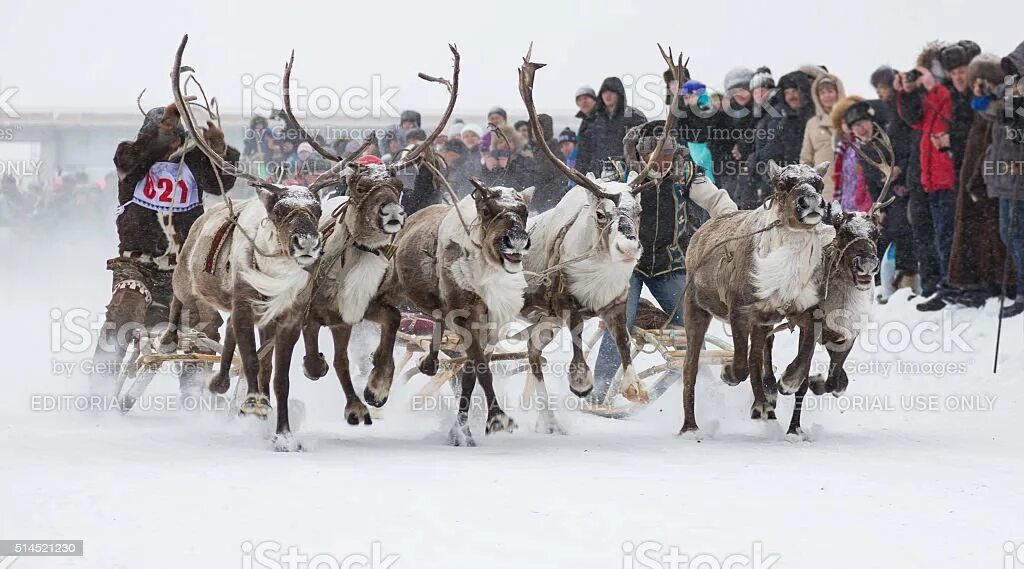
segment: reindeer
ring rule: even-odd
[[[536,381],[542,405],[536,430],[548,433],[564,433],[548,404],[542,366],[542,351],[562,326],[568,325],[573,341],[573,356],[569,374],[570,390],[579,397],[586,397],[593,388],[593,377],[582,351],[582,325],[585,318],[599,316],[612,332],[622,361],[627,399],[643,400],[646,394],[631,362],[630,334],[626,322],[626,300],[630,278],[642,251],[638,236],[639,201],[637,197],[650,170],[650,164],[639,174],[634,172],[626,182],[599,180],[571,169],[556,157],[544,141],[533,98],[534,73],[546,64],[531,62],[532,46],[519,70],[519,89],[530,119],[530,124],[545,156],[576,185],[552,210],[539,218],[530,231],[531,251],[525,262],[527,271],[545,275],[538,285],[528,289],[523,316],[533,323],[527,330],[530,381]],[[671,112],[658,148],[663,146],[674,118]],[[662,54],[672,69],[677,70],[671,55]]]
[[[762,374],[765,344],[774,326],[787,317],[800,314],[818,302],[822,248],[834,237],[831,228],[821,226],[825,208],[820,194],[828,162],[816,166],[790,165],[783,168],[770,161],[769,166],[774,193],[764,206],[751,211],[740,211],[713,218],[694,233],[686,255],[688,281],[683,297],[684,323],[688,346],[684,366],[684,422],[682,434],[698,430],[694,412],[694,392],[700,351],[712,316],[731,324],[735,347],[735,360],[723,369],[722,380],[734,386],[750,377],[754,400],[750,416],[755,419],[774,420],[776,415],[765,393]]]
[[[348,188],[347,196],[327,200],[321,224],[327,234],[324,258],[316,274],[321,277],[310,299],[303,332],[306,348],[303,370],[308,377],[315,380],[327,373],[326,361],[318,348],[318,331],[321,326],[330,327],[334,342],[334,367],[347,399],[345,413],[347,422],[353,425],[373,423],[367,408],[356,394],[349,371],[348,348],[352,326],[366,318],[382,326],[382,336],[394,336],[401,316],[395,307],[375,301],[393,252],[392,242],[405,223],[405,213],[399,201],[403,186],[398,174],[419,161],[444,129],[452,113],[457,99],[460,55],[455,46],[449,45],[454,58],[452,81],[436,78],[421,73],[419,77],[446,85],[450,96],[446,111],[429,137],[392,166],[349,164],[337,174]],[[292,111],[288,86],[295,53],[285,68],[283,97],[285,112],[291,122],[321,155],[344,166],[347,161],[325,149],[300,126]],[[389,383],[394,371],[391,349],[374,353],[370,383]],[[333,177],[328,177],[328,184],[335,181]],[[337,165],[328,172],[338,171]]]
[[[533,188],[522,191],[505,187],[491,187],[472,177],[473,192],[453,205],[441,204],[430,206],[413,214],[397,237],[395,257],[381,287],[380,302],[390,308],[391,319],[382,329],[381,339],[375,355],[392,355],[399,321],[398,304],[406,301],[425,313],[439,315],[437,326],[448,326],[460,335],[468,358],[458,373],[461,389],[457,418],[449,434],[450,445],[476,446],[467,422],[472,392],[478,380],[484,391],[488,407],[486,433],[515,430],[515,423],[501,408],[496,399],[489,367],[489,348],[497,341],[498,333],[522,311],[526,279],[523,273],[523,257],[530,245],[526,227],[528,203],[532,196]],[[388,373],[373,373],[364,392],[368,404],[380,406],[386,402],[393,377],[393,363],[389,362]],[[437,344],[424,361],[431,360],[436,372]],[[420,362],[421,371],[432,364]]]
[[[248,385],[248,394],[241,407],[241,413],[265,417],[270,411],[268,383],[264,378],[270,370],[258,361],[253,324],[274,347],[274,389],[277,406],[277,426],[274,445],[277,450],[295,450],[299,447],[291,436],[288,415],[289,369],[292,352],[300,331],[302,313],[297,309],[310,278],[310,272],[322,254],[322,240],[318,225],[322,210],[315,190],[299,186],[282,187],[262,180],[226,162],[209,147],[198,133],[189,100],[182,94],[181,73],[192,70],[180,63],[189,36],[185,35],[177,50],[171,76],[175,102],[191,137],[213,163],[223,171],[244,179],[257,188],[258,197],[233,203],[230,199],[209,209],[197,220],[183,246],[180,261],[173,274],[174,299],[171,308],[169,338],[172,342],[184,310],[195,311],[206,328],[216,329],[220,322],[218,310],[231,312],[222,357],[220,375],[211,382],[210,389],[218,394],[228,391],[227,373],[236,343],[241,354],[244,374]]]
[[[879,214],[893,199],[886,199],[893,180],[894,153],[890,142],[884,131],[876,124],[873,136],[865,144],[877,157],[868,155],[858,144],[854,146],[861,159],[882,171],[886,178],[878,198],[868,212],[843,213],[840,203],[834,202],[829,206],[826,221],[836,229],[835,239],[824,248],[824,261],[820,268],[820,300],[817,306],[792,320],[800,327],[797,357],[788,366],[778,386],[778,392],[786,395],[795,394],[795,404],[787,435],[802,437],[801,416],[803,399],[809,389],[816,395],[828,393],[838,396],[848,388],[849,380],[844,364],[859,334],[859,325],[867,319],[872,305],[874,278],[880,267],[877,248]],[[815,343],[820,343],[826,347],[830,360],[826,378],[808,377]],[[771,352],[773,337],[766,344],[765,374],[770,374],[772,367]],[[772,389],[774,381],[766,377],[766,389]]]

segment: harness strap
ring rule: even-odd
[[[226,244],[230,242],[231,230],[233,225],[233,221],[229,219],[220,227],[214,235],[209,251],[204,264],[204,272],[211,274],[215,274],[217,263]]]

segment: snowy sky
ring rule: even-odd
[[[518,116],[522,107],[516,87],[516,68],[532,39],[535,59],[550,65],[538,74],[536,98],[542,113],[571,109],[573,92],[583,83],[597,87],[607,75],[659,73],[664,69],[654,43],[660,41],[691,57],[691,74],[718,89],[729,67],[769,65],[778,76],[804,62],[824,63],[844,79],[850,92],[869,92],[868,77],[875,65],[887,62],[901,69],[910,67],[920,46],[930,39],[974,39],[986,50],[1003,55],[1023,39],[1019,2],[1004,0],[985,1],[983,10],[969,11],[957,0],[861,0],[857,2],[760,2],[745,0],[694,3],[617,0],[613,2],[522,0],[514,2],[315,2],[177,0],[158,4],[133,0],[99,0],[88,2],[10,0],[0,21],[0,90],[13,86],[19,89],[9,102],[20,109],[133,110],[137,93],[147,87],[146,106],[169,103],[168,73],[176,45],[185,31],[191,35],[185,62],[197,68],[207,89],[218,96],[226,109],[243,108],[243,75],[279,74],[292,47],[298,52],[294,78],[311,87],[370,88],[376,73],[382,86],[398,88],[391,102],[396,108],[440,109],[446,100],[440,89],[416,79],[416,72],[450,74],[447,42],[456,42],[463,55],[463,85],[458,111],[467,115],[500,103]]]

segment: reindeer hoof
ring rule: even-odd
[[[585,364],[574,364],[570,365],[569,376],[569,383],[570,391],[575,395],[581,398],[587,397],[594,390],[594,379],[589,367]]]
[[[303,359],[303,371],[305,376],[309,379],[315,381],[325,376],[330,370],[323,353],[319,353],[315,355],[306,355]]]
[[[487,420],[485,433],[488,435],[498,432],[503,432],[512,433],[517,427],[516,422],[504,412],[499,410],[490,415]]]
[[[534,431],[541,434],[558,435],[567,435],[568,433],[557,420],[553,412],[546,412],[542,411],[538,416]]]
[[[700,438],[700,430],[696,424],[684,424],[680,431],[678,435],[682,438],[697,440],[701,439]]]
[[[230,374],[226,371],[223,372],[219,371],[212,374],[211,375],[207,384],[207,387],[210,392],[223,395],[230,389]]]
[[[418,365],[419,372],[427,376],[431,377],[435,376],[439,368],[438,356],[429,353],[428,355],[421,359]]]
[[[836,397],[840,396],[847,390],[849,382],[847,377],[843,374],[828,378],[825,384],[825,390]]]
[[[367,425],[372,425],[372,420],[368,409],[364,403],[357,401],[350,404],[346,405],[345,411],[347,423],[354,426],[361,423]]]
[[[629,384],[622,393],[625,398],[631,402],[645,405],[650,403],[650,396],[643,384],[638,381]]]
[[[364,391],[364,399],[366,403],[375,407],[381,407],[387,402],[389,394],[386,390],[382,392],[373,389],[373,383],[368,383]]]
[[[734,371],[732,364],[728,364],[722,367],[721,380],[728,385],[732,386],[736,386],[746,380],[746,374],[742,377],[737,377]]]
[[[775,411],[767,401],[763,403],[754,403],[751,410],[751,419],[758,420],[775,420],[776,416]]]
[[[448,444],[454,446],[475,447],[476,445],[475,441],[471,433],[468,423],[464,424],[459,424],[458,422],[450,429],[448,437]]]
[[[272,440],[273,449],[277,452],[300,452],[306,450],[302,443],[291,434],[292,433],[279,433],[274,436]]]
[[[160,353],[166,354],[175,352],[178,346],[179,338],[177,330],[166,329],[158,338],[156,344],[156,350]]]
[[[585,398],[589,396],[593,391],[593,384],[584,390],[580,391],[570,385],[570,391],[575,395],[580,398]]]
[[[266,419],[273,410],[268,398],[262,394],[250,394],[245,399],[241,405],[238,413],[243,416],[253,416],[262,419]]]
[[[828,392],[827,383],[821,375],[817,375],[807,378],[809,389],[814,395],[822,395]]]

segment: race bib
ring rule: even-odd
[[[185,163],[171,162],[157,162],[150,169],[146,177],[139,181],[136,185],[132,202],[152,210],[162,212],[178,212],[187,211],[201,204],[197,184],[193,175]]]

